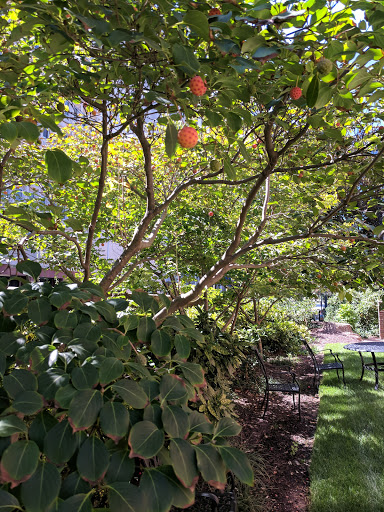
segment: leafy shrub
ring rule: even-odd
[[[300,325],[293,321],[287,320],[276,320],[265,322],[260,326],[253,326],[243,330],[241,336],[249,342],[258,345],[260,341],[264,351],[270,354],[298,354],[301,349],[303,339],[311,341],[310,331],[304,325]]]
[[[204,337],[185,315],[170,316],[160,327],[155,325],[151,315],[160,306],[144,292],[135,292],[131,298],[141,309],[135,314],[126,314],[129,303],[123,299],[91,301],[95,295],[102,299],[101,290],[93,284],[51,286],[47,283],[26,284],[15,290],[6,290],[6,284],[0,281],[0,299],[2,311],[0,315],[0,475],[1,479],[0,504],[10,510],[16,508],[30,512],[84,512],[106,507],[112,512],[123,510],[167,512],[173,506],[184,508],[193,503],[195,484],[199,477],[220,488],[224,486],[229,467],[242,482],[252,484],[252,471],[246,456],[239,450],[228,445],[227,437],[237,435],[241,427],[231,418],[223,418],[214,425],[201,413],[189,407],[204,384],[204,376],[201,366],[187,361],[193,339],[203,343]],[[36,264],[32,264],[30,274],[37,276]]]
[[[383,291],[374,291],[369,288],[361,292],[354,290],[349,290],[350,301],[340,299],[338,295],[334,295],[328,300],[328,304],[326,310],[326,321],[345,322],[350,324],[357,333],[363,337],[366,337],[378,335],[378,321],[377,304],[383,295]]]
[[[290,298],[284,299],[276,304],[273,309],[273,315],[275,318],[279,316],[293,321],[296,323],[308,325],[312,323],[314,312],[315,300],[312,298],[307,298],[305,297],[300,299]]]
[[[201,404],[198,411],[203,412],[216,419],[225,416],[234,415],[234,406],[233,401],[230,397],[231,393],[231,384],[237,369],[245,358],[242,345],[237,338],[230,334],[221,331],[214,319],[210,318],[208,312],[199,310],[199,314],[195,320],[195,326],[204,334],[204,343],[196,339],[195,346],[192,350],[191,359],[201,365],[204,371],[207,386],[198,390],[198,394]]]

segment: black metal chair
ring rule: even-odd
[[[339,370],[343,371],[342,372],[342,378],[344,386],[346,385],[345,380],[344,370],[344,366],[338,354],[334,353],[331,349],[325,349],[334,357],[334,361],[327,363],[319,363],[316,358],[316,357],[309,344],[304,340],[304,345],[310,356],[312,360],[314,367],[314,385],[318,390],[320,379],[320,372],[327,370],[336,370],[338,379],[340,379]]]
[[[296,406],[295,401],[295,395],[298,395],[298,406],[299,420],[301,420],[300,397],[300,389],[299,382],[297,381],[295,373],[291,371],[288,366],[288,371],[292,378],[292,382],[275,382],[270,379],[267,372],[266,367],[262,358],[260,354],[255,347],[255,353],[261,368],[265,381],[265,392],[263,400],[260,408],[262,411],[264,406],[263,418],[265,417],[268,407],[269,397],[269,393],[272,392],[288,393],[292,394],[293,404],[293,410]]]

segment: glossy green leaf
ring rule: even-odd
[[[43,395],[46,400],[51,400],[55,398],[57,391],[65,387],[69,382],[69,375],[59,368],[50,368],[40,375],[38,379],[38,391]]]
[[[77,471],[73,471],[64,479],[61,486],[59,495],[61,499],[66,499],[77,494],[87,494],[91,488],[89,483],[82,479],[80,475]]]
[[[130,457],[137,456],[141,458],[150,458],[155,456],[159,452],[163,445],[164,441],[164,433],[158,429],[156,425],[149,421],[140,421],[133,426],[130,432],[129,439],[129,445],[131,449]]]
[[[159,385],[158,381],[153,378],[151,379],[144,379],[146,378],[139,380],[139,385],[142,387],[149,399],[149,401],[151,401],[158,397],[158,396],[160,392]]]
[[[59,421],[47,411],[42,411],[37,415],[33,421],[30,426],[28,435],[30,440],[34,441],[39,447],[40,451],[44,451],[44,441],[47,434]]]
[[[62,503],[61,503],[59,508],[60,512],[92,512],[93,508],[89,494],[77,494],[67,499]]]
[[[183,380],[179,377],[173,374],[167,374],[162,377],[160,385],[160,393],[162,401],[173,401],[182,399],[186,397],[187,393],[186,386]]]
[[[167,479],[169,483],[173,488],[172,497],[172,502],[173,506],[184,509],[193,504],[195,497],[195,493],[188,488],[184,487],[176,476],[172,466],[168,465],[161,465],[158,469]]]
[[[95,342],[99,341],[101,336],[101,332],[100,328],[96,325],[90,322],[83,322],[76,327],[73,332],[73,338],[83,338]]]
[[[228,417],[222,417],[219,421],[214,430],[214,436],[216,437],[235,436],[239,434],[241,430],[241,426],[232,418]]]
[[[122,397],[125,403],[137,409],[141,409],[145,407],[148,402],[148,397],[144,391],[137,382],[127,379],[122,379],[112,385],[112,389]]]
[[[112,305],[105,301],[100,301],[95,303],[95,306],[97,310],[104,319],[108,322],[113,323],[117,321],[116,311]]]
[[[151,349],[156,356],[161,357],[168,355],[171,352],[172,346],[171,338],[170,337],[165,330],[161,329],[162,330],[156,329],[151,335]]]
[[[21,498],[27,512],[40,512],[47,509],[51,505],[58,495],[61,482],[60,474],[57,468],[52,464],[48,462],[40,462],[38,467],[33,476],[28,481],[23,483],[21,487]]]
[[[12,415],[7,415],[9,416],[4,416],[0,417],[0,437],[7,437],[12,435],[16,433],[27,433],[28,429],[26,424],[22,420],[16,416]]]
[[[162,420],[165,432],[172,438],[180,438],[182,439],[186,437],[189,431],[189,421],[188,414],[184,411],[178,406],[174,406],[164,406],[162,414]]]
[[[146,420],[151,422],[155,424],[159,429],[163,429],[162,416],[162,409],[158,403],[153,403],[155,404],[148,404],[144,410],[143,416],[143,420]]]
[[[77,393],[72,400],[68,412],[69,420],[74,429],[83,430],[88,428],[95,423],[97,417],[100,410],[103,405],[103,398],[99,390],[82,390],[77,392]]]
[[[319,93],[319,87],[320,83],[317,74],[313,76],[313,77],[307,90],[306,97],[307,104],[310,108],[314,107],[317,101]]]
[[[40,275],[42,271],[42,269],[41,265],[37,262],[35,261],[25,260],[18,263],[17,263],[16,267],[18,271],[31,277],[35,280],[37,280]]]
[[[55,425],[54,427],[49,430],[44,440],[44,452],[50,461],[56,464],[61,464],[68,461],[76,451],[79,436],[73,433],[71,425],[67,420],[63,420]]]
[[[4,490],[0,489],[0,512],[12,512],[16,509],[22,510],[19,503],[18,499],[16,497],[9,493]]]
[[[0,125],[0,136],[10,143],[16,140],[18,136],[18,132],[17,125],[15,122],[7,122]]]
[[[21,313],[26,307],[28,303],[28,298],[24,295],[18,291],[15,291],[10,297],[5,299],[3,305],[4,309],[9,315],[13,315]]]
[[[114,452],[111,457],[105,479],[108,484],[115,482],[129,482],[134,474],[135,468],[135,464],[134,459],[129,458],[129,450],[120,450]]]
[[[141,478],[140,487],[145,497],[147,510],[153,512],[166,512],[169,510],[173,500],[174,489],[165,475],[156,469],[145,469]]]
[[[252,468],[248,459],[245,454],[236,448],[228,446],[217,446],[219,452],[225,464],[235,475],[240,481],[248,485],[252,486],[254,481],[254,477]]]
[[[183,46],[177,43],[172,46],[172,53],[174,62],[180,71],[184,72],[189,75],[192,76],[197,73],[200,67],[200,64],[195,55],[191,47]]]
[[[174,124],[172,123],[168,123],[166,130],[165,141],[165,146],[167,155],[170,159],[172,157],[176,149],[178,140],[178,133],[176,128]]]
[[[41,298],[43,299],[38,299],[30,302],[28,308],[28,315],[31,320],[35,323],[39,325],[48,322],[51,316],[52,312],[51,306],[49,302],[46,298]]]
[[[22,369],[18,369],[16,368],[8,375],[4,377],[3,381],[3,385],[8,394],[11,398],[15,398],[18,394],[24,391],[36,391],[38,387],[37,379],[33,373],[29,371]]]
[[[97,369],[92,365],[87,363],[82,366],[74,368],[71,374],[71,379],[73,386],[79,390],[86,390],[95,387],[99,380],[99,373]]]
[[[12,332],[8,332],[0,336],[0,354],[7,356],[15,354],[21,346],[25,345],[26,339],[20,336],[16,337]]]
[[[116,402],[107,402],[102,408],[100,412],[100,427],[106,435],[117,442],[120,439],[126,435],[128,431],[130,418],[128,410],[122,403]]]
[[[156,325],[152,318],[148,317],[144,317],[140,318],[139,323],[137,330],[137,337],[139,341],[144,342],[150,342],[152,333],[156,330]]]
[[[43,399],[41,395],[35,391],[25,391],[17,395],[17,396],[13,402],[13,407],[19,412],[26,415],[30,415],[35,413],[39,411],[43,406]]]
[[[76,326],[78,322],[76,314],[76,313],[77,312],[73,311],[62,310],[57,312],[56,313],[54,317],[54,321],[56,328],[60,329],[63,328],[74,329]]]
[[[80,474],[83,478],[91,482],[96,482],[105,475],[109,462],[109,454],[103,442],[95,436],[88,437],[80,447],[77,459],[77,467]]]
[[[103,360],[99,369],[99,377],[101,385],[106,385],[119,378],[123,374],[124,370],[124,366],[122,362],[118,359],[114,357],[108,357]]]
[[[66,290],[59,290],[61,291],[54,292],[50,295],[49,300],[51,304],[57,308],[59,308],[68,303],[72,300],[72,295]]]
[[[178,479],[182,482],[183,486],[187,488],[194,487],[198,479],[198,471],[196,463],[196,457],[195,452],[191,444],[183,439],[172,439],[170,443],[170,457],[174,471]]]
[[[62,150],[57,149],[55,150],[47,150],[45,156],[45,163],[47,168],[48,176],[53,180],[58,183],[64,183],[72,177],[73,165],[72,161]]]
[[[145,498],[140,488],[126,482],[115,482],[109,486],[109,499],[111,511],[122,512],[150,512],[146,507]]]
[[[68,409],[72,400],[78,391],[71,385],[69,384],[57,390],[55,397],[55,400],[61,408],[66,409]]]
[[[204,479],[208,482],[217,487],[224,488],[226,483],[226,468],[220,455],[216,448],[212,445],[206,444],[207,445],[202,444],[194,447],[196,452],[197,461],[197,465]]]
[[[3,468],[12,479],[18,481],[31,476],[36,471],[40,453],[39,449],[36,443],[32,441],[22,440],[10,445],[3,453],[1,461]]]
[[[193,32],[197,34],[205,40],[209,40],[209,26],[207,16],[198,10],[191,10],[186,13],[183,19],[183,23],[189,26]]]
[[[181,334],[185,334],[199,342],[204,343],[205,341],[204,335],[199,331],[195,328],[190,328],[188,327],[183,330]]]
[[[197,386],[203,386],[205,383],[204,373],[202,368],[199,364],[186,362],[179,365],[179,369],[180,368],[184,376],[192,385]]]
[[[196,411],[192,411],[189,415],[190,430],[194,432],[198,432],[208,434],[213,434],[214,426],[208,419],[204,414]]]

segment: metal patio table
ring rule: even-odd
[[[384,370],[384,362],[378,362],[375,354],[380,353],[384,353],[384,342],[379,342],[374,341],[370,342],[352,343],[344,346],[344,349],[355,351],[358,351],[361,359],[362,368],[362,372],[360,380],[362,380],[365,370],[375,371],[375,388],[377,391],[379,384],[379,372]],[[372,357],[372,362],[365,362],[362,353],[364,352],[370,352]]]

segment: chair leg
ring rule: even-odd
[[[295,394],[296,393],[292,392],[293,405],[293,409],[297,408],[296,407],[295,402]]]
[[[338,369],[336,369],[338,380],[340,380],[339,373]]]
[[[299,389],[298,398],[298,405],[299,417],[299,421],[301,421],[301,408],[300,391]]]
[[[344,366],[342,366],[342,378],[344,386],[346,386],[344,371]]]
[[[264,404],[266,400],[267,393],[267,389],[266,388],[264,395],[260,408],[260,410],[263,410]]]
[[[267,390],[265,395],[266,401],[264,411],[262,418],[264,418],[266,414],[268,408],[269,396],[269,390]]]

